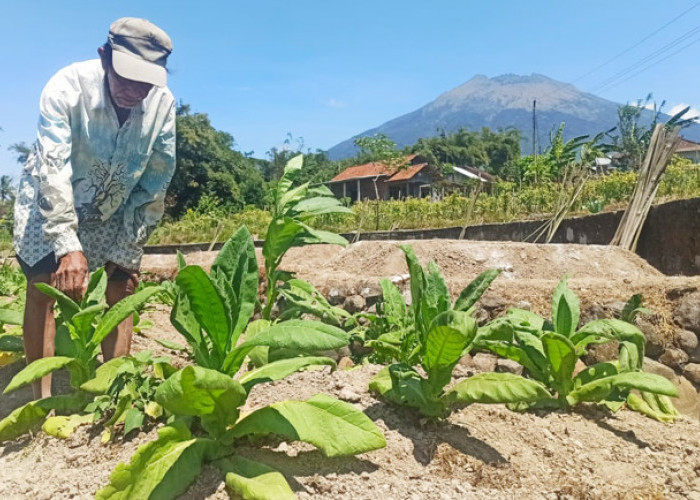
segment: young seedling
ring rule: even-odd
[[[500,273],[496,270],[490,270],[483,273],[464,289],[453,306],[450,299],[449,292],[439,269],[433,261],[428,264],[427,271],[422,268],[410,246],[402,246],[409,267],[412,304],[408,311],[398,290],[386,280],[382,282],[384,296],[383,319],[395,329],[367,343],[386,355],[400,361],[381,370],[370,383],[370,390],[395,403],[418,408],[423,415],[434,418],[446,417],[455,402],[450,394],[445,392],[445,386],[451,381],[453,369],[463,354],[470,350],[477,331],[476,321],[468,313],[490,284]],[[420,374],[414,365],[420,365],[427,377]]]
[[[290,248],[315,244],[328,244],[347,245],[346,239],[332,232],[314,229],[307,224],[308,220],[319,215],[330,214],[352,213],[351,209],[345,208],[326,186],[309,187],[309,183],[293,186],[302,168],[304,156],[298,155],[287,162],[283,175],[273,191],[272,219],[266,233],[262,253],[264,259],[267,284],[267,293],[266,302],[262,312],[262,319],[270,320],[272,309],[279,294],[278,283],[286,281],[292,277],[290,273],[279,269],[283,257]]]
[[[516,309],[509,310],[505,317],[497,319],[479,329],[474,346],[513,360],[523,365],[531,379],[509,374],[485,374],[477,375],[459,383],[452,390],[453,397],[462,403],[483,402],[482,391],[488,385],[499,385],[502,391],[513,391],[526,381],[537,386],[538,391],[527,397],[519,397],[514,393],[508,402],[514,410],[534,407],[567,408],[582,402],[602,403],[616,411],[627,401],[628,406],[660,420],[672,419],[676,411],[668,397],[677,396],[677,390],[673,384],[661,376],[642,372],[645,343],[644,333],[630,323],[615,319],[603,319],[591,321],[579,329],[580,309],[578,298],[568,287],[565,276],[556,288],[552,300],[552,320],[548,321],[532,312]],[[589,345],[605,343],[618,340],[620,348],[618,361],[597,363],[574,375],[575,365],[580,356],[585,354]],[[641,302],[640,297],[633,297],[624,310],[640,310]],[[643,398],[633,394],[633,390],[642,391]],[[654,407],[650,406],[648,401],[654,401]]]

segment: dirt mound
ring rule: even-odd
[[[352,458],[326,458],[309,446],[270,440],[258,446],[243,445],[237,449],[244,456],[265,462],[281,470],[300,498],[346,499],[445,499],[480,498],[687,498],[700,493],[700,423],[683,420],[667,426],[626,410],[612,415],[590,406],[579,413],[517,414],[499,406],[474,405],[454,414],[443,424],[425,424],[409,409],[397,408],[376,400],[366,391],[370,379],[380,367],[369,365],[351,370],[329,373],[325,370],[300,373],[278,382],[261,385],[252,390],[245,412],[276,401],[307,398],[320,392],[351,400],[381,427],[387,438],[387,448]],[[0,498],[64,499],[89,497],[106,482],[110,471],[118,462],[127,460],[139,445],[155,437],[154,430],[125,443],[101,446],[98,435],[83,427],[65,442],[42,435],[0,446]],[[182,498],[193,499],[228,499],[217,470],[206,467],[203,474]]]

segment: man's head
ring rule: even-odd
[[[132,107],[143,101],[153,86],[165,86],[167,81],[166,61],[172,50],[172,43],[169,37],[163,30],[146,20],[137,18],[120,18],[110,26],[107,44],[98,49],[107,78],[112,98],[119,107]]]

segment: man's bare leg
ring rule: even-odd
[[[103,340],[102,345],[103,358],[105,362],[113,358],[129,354],[133,332],[133,319],[130,315],[114,330]],[[134,293],[135,283],[134,279],[119,281],[109,281],[107,287],[106,296],[107,302],[110,307],[126,297]]]
[[[51,283],[53,277],[49,274],[39,274],[28,280],[26,296],[26,303],[24,315],[23,335],[25,354],[28,363],[44,357],[54,356],[55,346],[55,323],[53,311],[54,300],[41,292],[33,285],[37,283]],[[32,385],[35,400],[51,396],[51,376],[50,374],[35,382]]]

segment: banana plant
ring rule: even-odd
[[[311,187],[309,183],[293,186],[301,171],[303,163],[303,155],[298,155],[288,161],[283,174],[272,193],[273,202],[271,211],[272,218],[266,233],[262,253],[265,263],[267,290],[266,302],[262,312],[262,319],[270,320],[273,306],[279,294],[278,283],[286,281],[293,276],[289,273],[279,269],[283,257],[290,248],[314,244],[328,244],[347,245],[347,240],[338,234],[312,228],[307,224],[309,220],[317,216],[327,214],[352,214],[351,210],[341,204],[328,188],[324,186]]]
[[[169,425],[159,430],[157,439],[140,447],[128,464],[121,463],[112,471],[109,484],[96,493],[97,500],[129,498],[174,498],[183,493],[199,474],[204,463],[211,463],[219,469],[231,493],[244,499],[273,500],[295,498],[292,490],[282,474],[266,464],[249,459],[239,453],[238,445],[260,436],[273,435],[312,444],[328,457],[353,455],[382,448],[387,444],[381,432],[366,415],[349,404],[323,394],[318,394],[305,401],[285,401],[269,405],[244,416],[240,413],[252,388],[259,383],[282,378],[304,366],[303,357],[284,360],[285,366],[273,363],[246,373],[237,380],[214,370],[195,366],[186,367],[169,377],[156,391],[156,402],[175,416]]]
[[[677,414],[669,398],[677,395],[677,390],[673,384],[663,377],[642,372],[645,343],[644,334],[632,324],[618,319],[601,319],[592,321],[579,328],[580,306],[578,298],[567,286],[567,278],[563,277],[552,296],[551,321],[525,310],[510,309],[504,317],[496,319],[479,329],[474,344],[475,348],[487,350],[520,363],[531,378],[508,375],[513,384],[528,380],[539,384],[541,396],[532,400],[510,401],[512,409],[536,407],[567,408],[582,402],[603,403],[615,412],[626,402],[629,407],[659,420],[670,420]],[[619,341],[619,359],[612,362],[597,363],[574,375],[575,365],[579,357],[586,354],[588,345]],[[457,399],[469,403],[471,395],[480,394],[482,382],[508,384],[502,380],[504,374],[481,374],[459,383],[453,390]],[[641,312],[641,297],[633,296],[625,307],[626,317],[633,317],[633,311]],[[634,390],[641,391],[642,397],[630,391]],[[647,401],[654,401],[652,407]]]
[[[242,226],[224,246],[215,260],[210,273],[206,273],[200,266],[186,265],[181,258],[181,268],[176,279],[177,295],[171,315],[171,322],[187,341],[197,365],[232,376],[239,370],[246,357],[255,348],[265,348],[265,362],[291,356],[312,355],[320,351],[337,349],[348,344],[349,336],[342,329],[316,321],[294,319],[272,323],[266,320],[251,321],[257,298],[258,270],[253,241],[248,229]],[[277,356],[268,356],[267,351],[275,352]]]

